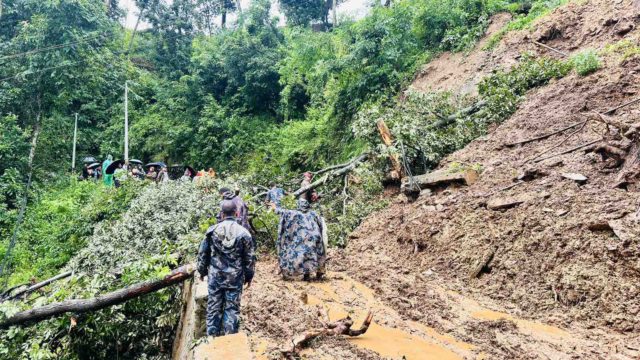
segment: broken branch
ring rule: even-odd
[[[368,153],[364,153],[349,162],[344,166],[340,168],[335,169],[331,172],[327,174],[320,179],[306,186],[299,189],[293,193],[294,197],[298,197],[302,194],[326,183],[331,179],[345,175],[350,172],[361,163],[369,158],[370,154]]]
[[[31,293],[54,282],[58,280],[63,279],[72,275],[72,271],[69,271],[62,273],[43,281],[32,285],[12,295],[7,297],[6,300],[13,300]]]
[[[195,270],[194,266],[190,264],[181,267],[173,271],[162,279],[143,282],[99,296],[89,299],[73,299],[51,304],[20,312],[8,318],[0,323],[0,328],[5,328],[14,325],[20,325],[29,322],[36,322],[69,312],[81,313],[98,310],[106,307],[119,304],[146,294],[160,290],[167,287],[184,281],[192,276]]]
[[[537,41],[533,41],[533,43],[537,45],[552,51],[557,53],[565,57],[569,57],[569,54],[568,54],[564,52]]]
[[[564,151],[543,158],[539,158],[533,161],[537,163],[554,157],[564,155],[581,149],[590,146],[599,142],[603,140],[604,139],[599,139],[580,145],[576,146]]]
[[[459,118],[465,116],[472,114],[478,111],[487,103],[485,100],[482,100],[468,107],[461,110],[456,113],[445,118],[441,118],[441,119],[433,123],[432,128],[440,128],[445,127],[449,125]]]
[[[562,145],[563,144],[574,135],[583,129],[586,124],[585,120],[578,129],[569,134],[564,138],[555,144],[550,147],[549,147],[538,154],[531,158],[526,160],[525,163],[530,162],[528,161],[534,160],[556,148]]]
[[[345,318],[329,324],[327,319],[320,321],[324,327],[320,329],[314,329],[306,331],[300,335],[296,336],[291,342],[292,346],[290,350],[281,350],[281,354],[286,358],[294,358],[295,355],[305,344],[314,339],[323,336],[336,336],[343,335],[355,337],[366,333],[373,319],[373,314],[369,312],[360,328],[356,330],[350,329],[353,325],[353,320],[348,316]],[[318,317],[321,318],[321,313],[318,311]]]
[[[509,147],[513,147],[519,145],[521,145],[545,139],[557,134],[581,125],[585,124],[587,122],[586,120],[581,122],[573,124],[563,128],[550,133],[539,136],[525,140],[520,141],[512,143],[506,144],[503,146]]]
[[[640,98],[639,98],[632,100],[622,104],[609,110],[603,113],[607,115],[612,113],[624,107],[640,102]]]

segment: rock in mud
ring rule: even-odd
[[[577,173],[563,173],[562,176],[564,178],[575,181],[576,182],[579,184],[585,184],[588,179],[587,177],[581,174]]]
[[[533,199],[533,196],[529,194],[522,194],[522,195],[506,197],[495,197],[490,199],[487,203],[487,208],[491,210],[502,210],[512,208],[519,205],[524,203]]]

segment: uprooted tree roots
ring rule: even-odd
[[[592,151],[601,156],[603,163],[602,170],[606,171],[616,169],[621,169],[620,174],[614,186],[624,188],[631,184],[636,183],[640,175],[640,123],[630,125],[613,119],[602,114],[595,112],[601,122],[606,123],[607,132],[604,137],[605,143],[597,145]]]
[[[319,321],[322,325],[322,328],[309,330],[293,338],[290,349],[283,349],[279,351],[284,359],[294,359],[298,351],[313,339],[324,336],[336,336],[343,335],[355,337],[366,333],[373,319],[373,314],[369,312],[360,328],[356,330],[351,329],[354,323],[353,319],[347,315],[347,317],[334,322],[330,322],[327,312],[319,308],[317,313]]]

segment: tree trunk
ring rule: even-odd
[[[393,138],[387,125],[382,119],[377,122],[377,127],[379,131],[381,137],[384,143],[387,147],[391,147],[393,144]],[[389,156],[392,163],[393,171],[390,177],[394,180],[398,180],[402,178],[404,173],[400,162],[397,155],[393,154]]]
[[[337,0],[333,0],[332,4],[333,26],[334,28],[337,27]]]
[[[154,292],[178,283],[190,278],[193,274],[195,270],[195,266],[191,264],[180,267],[173,271],[162,279],[143,282],[90,299],[75,299],[54,303],[18,313],[8,318],[0,324],[0,328],[4,328],[29,322],[36,322],[69,312],[82,313],[102,309],[109,306],[116,305],[152,292]]]
[[[221,27],[223,30],[226,26],[226,14],[227,16],[226,10],[223,9],[221,17]]]

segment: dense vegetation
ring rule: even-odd
[[[398,96],[420,66],[442,51],[468,51],[485,30],[493,13],[510,10],[515,19],[504,31],[523,27],[563,1],[536,0],[400,0],[372,6],[368,16],[357,21],[342,18],[336,27],[331,18],[331,0],[279,1],[288,25],[283,27],[270,15],[271,1],[254,0],[249,9],[239,9],[236,0],[210,0],[136,1],[151,28],[134,33],[121,27],[122,14],[115,1],[92,0],[4,0],[0,25],[0,256],[4,256],[25,194],[30,203],[11,256],[10,285],[45,278],[67,267],[80,271],[72,280],[57,285],[44,297],[1,306],[3,314],[68,297],[87,297],[165,273],[176,261],[169,254],[191,255],[201,232],[211,221],[216,183],[200,188],[175,184],[165,188],[134,182],[116,190],[91,182],[78,182],[69,177],[74,112],[79,114],[78,159],[90,155],[101,158],[122,153],[124,83],[129,86],[130,154],[136,158],[188,164],[198,168],[212,167],[235,176],[225,178],[226,185],[242,184],[243,193],[272,179],[289,180],[304,170],[315,170],[373,148],[380,153],[403,152],[410,170],[423,171],[435,165],[445,155],[485,133],[488,125],[508,118],[528,89],[565,75],[573,67],[582,75],[598,69],[597,55],[588,53],[566,62],[526,57],[514,69],[497,72],[480,83],[479,98],[460,98],[448,93],[409,93],[398,102]],[[90,355],[99,358],[167,358],[177,311],[165,305],[179,294],[173,288],[148,297],[79,318],[83,326],[69,330],[70,316],[0,333],[0,356],[11,358],[87,358],[87,349],[101,348]],[[347,235],[366,214],[384,204],[372,201],[380,191],[384,160],[361,167],[345,183],[337,182],[325,188],[322,211],[328,219],[333,244],[345,246]],[[255,206],[259,242],[267,251],[275,231],[275,217]],[[487,104],[481,112],[460,118],[443,128],[433,128],[434,122],[482,99]],[[380,147],[375,122],[384,118],[399,142],[393,147]],[[24,184],[31,173],[35,182],[26,195]],[[299,183],[295,180],[284,185],[295,187]]]

